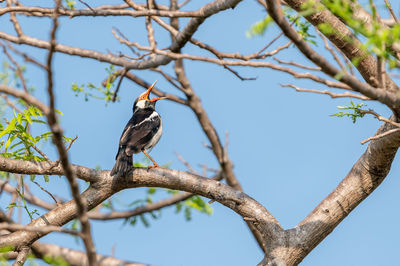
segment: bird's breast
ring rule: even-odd
[[[162,133],[162,120],[158,113],[156,112],[155,112],[151,115],[154,116],[158,116],[160,122],[159,126],[157,130],[151,139],[146,146],[145,149],[148,150],[152,149],[158,142],[160,140]]]

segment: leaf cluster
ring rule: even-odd
[[[97,86],[92,83],[78,85],[77,83],[73,83],[71,88],[74,93],[75,91],[75,96],[83,95],[86,102],[91,98],[100,100],[104,100],[108,104],[113,99],[115,92],[114,88],[115,84],[114,83],[116,75],[115,68],[113,65],[111,65],[105,69],[108,75],[104,83]],[[119,100],[118,96],[115,100]]]
[[[302,10],[305,12],[312,13],[320,12],[322,10],[327,9],[341,19],[353,32],[356,37],[361,35],[364,40],[362,45],[359,48],[363,50],[369,54],[373,54],[388,61],[390,67],[392,68],[396,66],[396,59],[391,47],[400,40],[400,25],[396,24],[390,27],[384,26],[381,22],[376,8],[371,0],[366,7],[372,15],[372,19],[370,23],[366,23],[364,19],[355,16],[354,11],[362,7],[362,6],[350,0],[323,0],[317,4],[315,0],[311,0],[302,6]],[[329,23],[324,23],[317,26],[320,31],[327,35],[340,35]],[[356,65],[364,58],[356,58],[352,63]],[[351,43],[352,41],[348,36],[341,36],[342,38]]]
[[[46,132],[36,136],[31,133],[30,126],[37,124],[47,124],[43,119],[43,114],[39,109],[33,106],[29,106],[21,113],[17,113],[13,109],[13,118],[9,121],[5,120],[5,124],[0,120],[0,147],[2,150],[0,155],[7,158],[11,158],[23,160],[45,161],[44,157],[34,150],[34,147],[41,142],[46,141],[50,138],[52,132]]]
[[[294,26],[298,33],[302,36],[304,40],[313,44],[316,45],[316,42],[313,40],[316,36],[310,33],[311,29],[311,25],[308,21],[303,18],[299,17],[299,15],[295,13],[295,11],[289,7],[285,7],[283,10],[285,16]],[[274,22],[271,16],[267,15],[261,20],[252,25],[248,31],[246,32],[246,36],[250,38],[252,37],[264,35],[270,25]]]
[[[349,110],[347,111],[342,111],[335,114],[330,115],[332,116],[341,117],[350,117],[353,123],[355,123],[357,118],[361,118],[364,117],[365,114],[360,112],[362,106],[363,107],[367,105],[363,103],[358,104],[354,104],[354,102],[352,101],[350,101],[350,105],[348,106],[337,106],[338,109],[345,110]]]

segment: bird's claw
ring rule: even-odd
[[[157,165],[159,164],[153,164],[155,165],[151,165],[146,168],[150,169],[157,168],[165,169],[167,168]]]

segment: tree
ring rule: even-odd
[[[15,259],[17,264],[23,264],[29,254],[52,264],[95,265],[138,264],[97,254],[92,235],[91,220],[123,219],[134,225],[139,218],[145,224],[149,223],[144,215],[149,213],[157,218],[155,211],[175,204],[178,210],[184,208],[188,218],[193,208],[210,214],[210,207],[200,196],[218,202],[241,216],[264,254],[260,265],[297,265],[323,240],[364,200],[379,186],[388,174],[400,143],[398,114],[400,107],[397,85],[392,78],[399,65],[399,44],[400,26],[389,2],[385,0],[385,6],[377,6],[372,0],[366,6],[350,0],[313,0],[258,1],[259,7],[269,14],[249,30],[250,37],[272,31],[270,23],[275,23],[280,31],[260,50],[246,54],[229,52],[198,39],[196,35],[204,26],[212,27],[211,20],[227,10],[233,20],[237,8],[246,4],[239,0],[216,0],[191,11],[185,11],[192,3],[172,0],[166,5],[151,0],[142,5],[129,0],[116,4],[95,6],[83,1],[57,1],[47,6],[29,6],[17,0],[6,0],[0,10],[1,17],[8,16],[15,32],[0,31],[3,53],[6,62],[0,91],[7,107],[3,115],[0,169],[3,173],[0,192],[12,195],[11,202],[2,202],[2,208],[8,208],[8,215],[3,209],[0,213],[1,227],[0,246],[6,259]],[[283,87],[290,87],[298,91],[329,95],[333,98],[349,98],[380,103],[390,109],[390,117],[381,116],[376,110],[366,108],[364,103],[351,100],[349,106],[342,106],[334,116],[349,117],[355,122],[367,115],[383,121],[375,135],[363,141],[368,147],[337,187],[327,196],[295,227],[286,230],[263,204],[246,194],[235,173],[228,149],[228,135],[224,144],[190,79],[184,61],[198,61],[222,67],[235,78],[248,84],[256,78],[240,73],[258,68],[283,72],[295,78],[295,83],[281,82]],[[72,164],[68,153],[76,139],[64,136],[60,111],[56,107],[58,92],[55,83],[58,67],[53,60],[57,54],[91,59],[103,67],[107,64],[107,76],[99,85],[74,83],[71,88],[77,95],[83,94],[86,100],[99,97],[110,104],[118,100],[123,80],[127,79],[145,89],[151,84],[146,73],[153,72],[162,77],[164,83],[178,90],[179,94],[158,87],[152,91],[158,96],[167,96],[170,101],[187,107],[194,115],[208,141],[205,145],[213,153],[218,166],[216,171],[205,166],[202,175],[180,156],[189,171],[169,169],[148,169],[138,162],[131,176],[110,178],[109,171],[91,168],[82,163]],[[99,17],[117,21],[121,17],[144,23],[148,44],[144,45],[138,33],[127,35],[118,25],[111,32],[121,46],[121,52],[104,52],[67,44],[70,40],[58,32],[66,25],[76,26],[74,34],[79,33],[79,26],[72,22],[86,17],[92,24]],[[142,206],[124,211],[115,210],[112,201],[118,192],[139,187],[148,187],[146,200],[134,199]],[[72,196],[70,200],[62,200],[34,180],[41,176],[46,180],[55,175],[66,176]],[[54,231],[81,237],[86,252],[64,248],[55,244],[45,244],[39,240]],[[45,88],[32,89],[25,75],[25,62],[34,65],[46,74]],[[50,23],[50,37],[35,37],[24,30],[25,24],[34,23],[43,16]],[[28,178],[51,196],[55,203],[50,203],[27,191]],[[267,59],[289,49],[297,52],[295,61],[275,59],[276,64]],[[11,210],[16,208],[25,211],[31,221],[26,225],[15,220]],[[42,150],[41,143],[51,138],[57,151],[57,160],[51,160],[50,151]],[[253,96],[245,94],[239,107],[247,115],[251,114]],[[257,147],[261,141],[253,138],[243,116],[240,121],[247,133],[242,139]],[[156,202],[151,201],[156,188],[166,188],[172,196]],[[317,89],[300,88],[300,79],[312,81],[311,85]],[[37,206],[47,211],[40,217],[36,217],[32,206]],[[313,66],[301,64],[300,54],[304,55]],[[44,60],[36,59],[37,50],[45,51]],[[61,227],[76,218],[71,229]],[[46,124],[51,131],[43,131],[39,124]],[[386,12],[390,12],[390,19],[380,18]],[[168,42],[160,32],[169,34]],[[230,103],[224,100],[219,108]],[[319,52],[321,45],[325,46],[325,51]],[[200,78],[207,77],[208,73],[202,73]],[[41,99],[45,94],[49,103]],[[207,177],[208,172],[213,172],[213,177]],[[79,112],[91,112],[89,108]]]

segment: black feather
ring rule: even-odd
[[[137,109],[125,127],[120,139],[118,152],[116,158],[116,162],[111,172],[111,175],[124,176],[132,169],[132,155],[140,152],[145,149],[150,149],[147,146],[159,129],[161,125],[161,117],[151,108]]]
[[[120,148],[119,146],[119,150],[116,157],[116,162],[112,170],[111,171],[111,176],[125,176],[131,171],[133,163],[132,158],[132,156],[128,156],[125,152],[125,148],[121,146]]]

